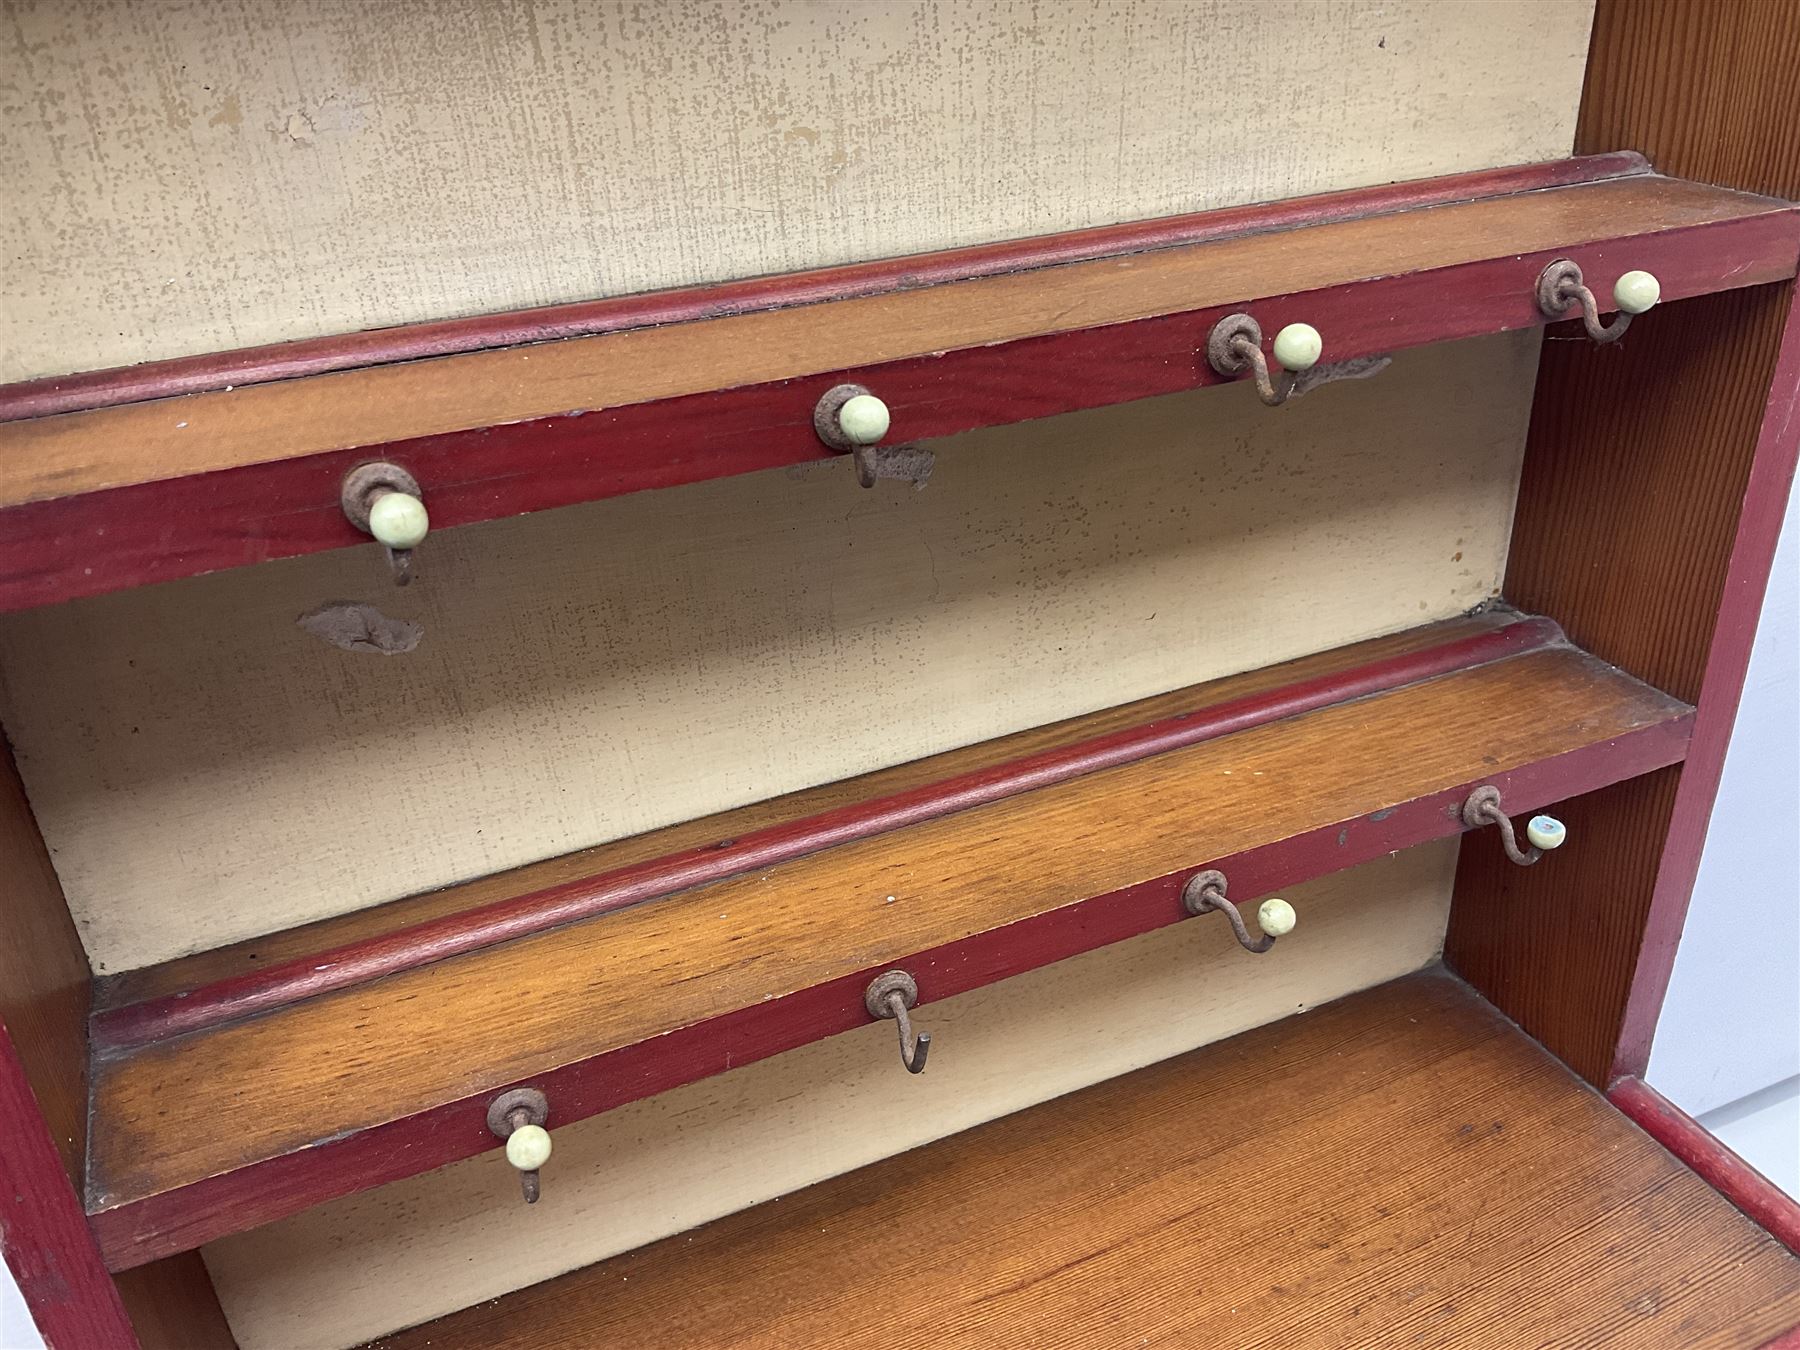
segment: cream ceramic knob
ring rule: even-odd
[[[428,534],[429,520],[425,506],[418,497],[402,492],[390,491],[380,495],[369,508],[369,532],[377,541],[393,550],[407,550],[417,547]]]
[[[1296,914],[1290,903],[1278,897],[1273,897],[1263,900],[1258,908],[1257,915],[1258,924],[1264,933],[1276,939],[1292,932],[1296,922]]]
[[[846,400],[838,410],[838,425],[847,441],[857,445],[873,445],[888,433],[890,422],[890,415],[887,405],[873,394],[861,393]]]
[[[1548,851],[1560,847],[1566,840],[1567,833],[1566,828],[1560,820],[1547,815],[1538,815],[1531,818],[1526,827],[1526,835],[1529,843],[1541,850]]]
[[[1660,285],[1656,277],[1647,271],[1633,270],[1622,275],[1615,284],[1613,295],[1617,310],[1632,315],[1644,313],[1657,304],[1660,298]]]
[[[526,1124],[516,1127],[505,1141],[505,1151],[508,1163],[521,1172],[536,1172],[549,1160],[552,1150],[552,1142],[548,1131],[536,1124]]]
[[[1276,335],[1272,348],[1275,359],[1281,366],[1290,371],[1303,371],[1312,368],[1318,361],[1322,353],[1322,338],[1317,329],[1305,323],[1294,323],[1283,327]]]

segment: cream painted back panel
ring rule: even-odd
[[[497,1150],[423,1176],[335,1202],[206,1248],[205,1258],[242,1350],[333,1350],[522,1287],[1056,1096],[1418,969],[1437,957],[1447,919],[1458,842],[1449,839],[1295,888],[1299,926],[1263,957],[1239,949],[1221,915],[1205,916],[917,1010],[934,1039],[929,1067],[917,1077],[904,1073],[892,1023],[879,1023],[560,1129],[552,1106],[553,1158],[543,1175],[543,1199],[529,1210],[520,1202],[516,1177]]]
[[[1247,386],[1202,391],[947,439],[925,491],[889,481],[861,491],[846,460],[646,494],[434,534],[419,553],[420,580],[397,592],[374,545],[8,616],[0,621],[0,714],[96,971],[131,968],[1139,697],[1459,613],[1495,593],[1502,572],[1539,336],[1529,331],[1406,353],[1376,379],[1328,385],[1281,409],[1264,408]],[[330,599],[369,599],[424,626],[416,651],[396,657],[339,651],[295,627],[295,617]]]
[[[1316,0],[1277,6],[1260,0],[403,0],[0,0],[0,382],[316,335],[829,264],[1565,155],[1571,144],[1593,0]]]

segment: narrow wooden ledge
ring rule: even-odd
[[[1556,257],[1574,257],[1600,295],[1630,268],[1653,270],[1668,301],[1793,277],[1800,248],[1800,218],[1789,203],[1653,175],[1636,156],[1612,155],[1045,238],[1001,246],[604,304],[543,322],[506,315],[454,333],[372,335],[348,352],[218,359],[213,388],[197,367],[164,383],[180,396],[112,404],[119,391],[164,389],[117,375],[64,390],[0,391],[15,410],[81,407],[0,424],[0,611],[363,542],[340,512],[338,486],[347,469],[370,458],[397,458],[421,481],[435,525],[449,526],[830,456],[812,429],[812,408],[825,389],[847,380],[870,385],[892,408],[894,440],[925,438],[1217,384],[1202,352],[1214,322],[1248,308],[1268,333],[1299,319],[1322,330],[1327,362],[1545,323],[1534,301],[1537,276]],[[266,382],[234,386],[225,372],[240,368]],[[504,345],[465,351],[482,330]]]
[[[639,1250],[376,1342],[372,1350],[584,1350],[657,1344],[764,1350],[793,1346],[1074,1347],[1148,1344],[1301,1346],[1336,1342],[1351,1328],[1359,1344],[1502,1345],[1620,1344],[1643,1350],[1754,1346],[1800,1321],[1800,1263],[1458,981],[1434,972],[1410,977],[977,1128]]]
[[[807,835],[820,818],[785,815],[818,803],[809,793],[775,808],[772,829],[798,831],[801,851],[726,862],[720,876],[587,918],[159,1039],[99,1036],[93,1066],[88,1205],[108,1261],[126,1268],[310,1205],[493,1148],[484,1112],[494,1092],[526,1082],[549,1093],[564,1123],[865,1023],[863,989],[876,972],[901,963],[918,979],[922,1004],[1183,919],[1179,889],[1197,868],[1223,867],[1240,905],[1275,889],[1463,829],[1459,806],[1475,784],[1495,783],[1515,814],[1680,760],[1693,710],[1564,643],[1552,624],[1487,614],[1384,643],[1414,678],[1397,684],[1380,664],[1316,656],[1248,695],[1242,678],[1149,701],[1120,721],[1112,713],[862,780],[863,826]],[[885,814],[901,785],[917,812],[898,824]],[[170,971],[140,984],[168,997]]]

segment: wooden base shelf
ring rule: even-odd
[[[891,407],[895,440],[925,439],[1220,383],[1204,354],[1211,327],[1233,312],[1252,312],[1268,338],[1289,321],[1318,327],[1328,363],[1546,323],[1534,289],[1549,262],[1571,257],[1602,297],[1628,269],[1654,271],[1669,302],[1793,277],[1800,217],[1791,203],[1655,175],[1640,155],[1620,152],[694,289],[353,336],[0,388],[0,612],[365,542],[338,503],[343,475],[366,460],[397,460],[421,483],[435,528],[832,457],[813,429],[814,404],[837,383],[867,384]]]
[[[590,1350],[612,1346],[1089,1346],[1514,1345],[1615,1343],[1639,1349],[1755,1346],[1800,1322],[1800,1262],[1453,977],[1428,971],[972,1130],[563,1277],[376,1342],[381,1349]]]
[[[1554,625],[1500,610],[1189,690],[664,833],[637,870],[518,896],[506,917],[538,919],[536,931],[441,959],[444,930],[345,988],[259,985],[236,972],[213,987],[183,985],[182,973],[231,971],[244,951],[179,964],[130,983],[150,1004],[116,1005],[96,1020],[88,1181],[92,1221],[111,1262],[123,1268],[354,1191],[493,1148],[485,1105],[502,1088],[529,1084],[549,1094],[554,1122],[565,1123],[867,1022],[862,993],[874,973],[902,965],[918,979],[922,1017],[932,1001],[1186,918],[1178,893],[1196,869],[1222,867],[1237,902],[1463,829],[1459,806],[1475,785],[1494,783],[1515,815],[1680,760],[1692,709],[1567,645]],[[354,924],[393,924],[415,906],[480,933],[485,910],[445,917],[442,894],[309,931],[328,948]],[[272,943],[294,966],[337,966],[339,955],[302,957],[293,936]],[[251,1017],[217,988],[270,995]],[[643,857],[642,840],[590,852],[590,858]],[[691,851],[664,873],[654,854],[678,840]],[[388,929],[385,960],[420,931]],[[693,871],[694,855],[718,858],[710,875]],[[755,821],[774,834],[762,838],[730,828]],[[214,1014],[184,1023],[182,1005]],[[576,899],[589,917],[565,921]]]

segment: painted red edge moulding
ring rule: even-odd
[[[1610,1102],[1796,1256],[1800,1256],[1800,1205],[1683,1111],[1640,1078],[1633,1076],[1616,1079],[1606,1092]]]
[[[0,613],[227,568],[369,542],[346,522],[337,503],[343,474],[378,456],[398,459],[422,482],[435,526],[450,527],[629,493],[835,457],[812,431],[812,408],[825,389],[847,380],[876,387],[894,414],[895,437],[928,439],[1221,383],[1200,354],[1214,322],[1252,303],[1267,332],[1301,319],[1328,331],[1333,361],[1544,324],[1533,297],[1541,268],[1565,251],[1576,251],[1596,287],[1634,266],[1656,271],[1668,300],[1782,279],[1795,273],[1797,226],[1793,212],[1774,211],[1746,218],[1486,260],[1282,296],[1245,298],[1232,305],[651,402],[336,451],[19,505],[0,511]],[[1058,237],[1010,246],[1018,266],[1064,248]],[[1302,212],[1266,207],[1273,229],[1309,223]],[[419,554],[420,575],[429,578],[430,542]],[[1229,232],[1248,233],[1247,217]]]
[[[1643,155],[1622,151],[1338,192],[782,275],[367,331],[33,380],[0,387],[0,421],[18,420],[363,367],[886,293],[1019,270],[1163,248],[1251,233],[1650,173]]]
[[[1515,814],[1566,799],[1681,761],[1691,729],[1691,713],[1614,739],[1457,785],[1365,816],[1347,819],[1228,857],[1201,860],[1149,882],[1095,897],[892,962],[912,972],[920,987],[919,1021],[928,1029],[930,1003],[1188,918],[1178,901],[1182,884],[1200,867],[1226,870],[1239,903],[1406,848],[1463,833],[1460,806],[1475,785],[1494,783]],[[124,1269],[265,1223],[322,1202],[476,1155],[494,1147],[485,1123],[486,1103],[511,1084],[494,1084],[459,1100],[133,1202],[99,1209],[89,1219],[110,1267]],[[525,1081],[549,1095],[552,1125],[574,1121],[869,1023],[862,992],[878,968],[870,968],[558,1068]]]
[[[1561,642],[1561,628],[1548,618],[1528,618],[1467,637],[1180,714],[901,792],[849,805],[426,922],[376,938],[316,953],[173,994],[95,1012],[89,1031],[96,1049],[120,1049],[196,1030],[671,894],[1133,761]]]

